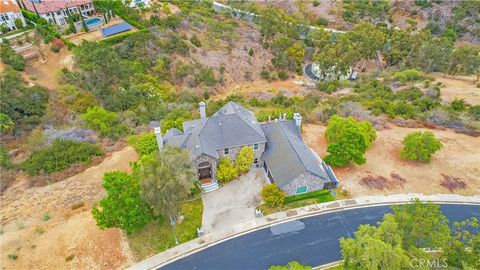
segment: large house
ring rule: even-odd
[[[201,118],[183,123],[183,132],[175,128],[168,130],[162,138],[159,126],[154,128],[159,146],[163,148],[163,144],[181,147],[188,150],[193,156],[195,169],[198,179],[202,181],[202,186],[206,192],[215,190],[219,187],[215,177],[218,160],[222,157],[228,157],[233,161],[242,147],[247,146],[252,147],[254,151],[254,166],[263,168],[270,182],[275,183],[289,195],[308,192],[325,188],[332,189],[337,187],[338,181],[328,165],[323,162],[304,142],[300,131],[302,118],[297,112],[294,116],[294,120],[287,120],[284,116],[277,120],[259,124],[253,113],[234,102],[229,102],[210,117],[206,117],[205,103],[201,102],[199,106]]]
[[[80,16],[88,17],[93,15],[95,11],[92,0],[19,0],[19,2],[22,7],[23,8],[36,13],[41,17],[45,19],[50,23],[53,23],[62,26],[68,25],[68,17],[76,13],[82,15]]]
[[[15,30],[19,27],[15,24],[16,21],[20,23],[22,27],[26,27],[26,23],[24,18],[19,7],[17,5],[13,0],[0,0],[0,26],[5,27],[9,30]]]

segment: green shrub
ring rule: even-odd
[[[313,0],[312,3],[313,6],[316,7],[320,5],[320,1],[318,0]]]
[[[476,106],[471,106],[468,111],[468,112],[473,119],[477,121],[479,121],[480,119],[480,105],[474,105]]]
[[[253,56],[254,55],[254,51],[251,47],[248,52],[249,56]]]
[[[0,167],[3,169],[9,169],[13,167],[13,164],[11,160],[7,150],[2,146],[0,144]]]
[[[157,139],[156,141],[156,136],[155,134],[150,132],[151,133],[146,133],[138,135],[133,135],[128,138],[128,144],[134,148],[139,155],[147,155],[153,152],[158,150]]]
[[[209,68],[202,68],[198,74],[195,74],[195,80],[200,83],[203,83],[208,86],[212,86],[216,84],[217,82],[213,69]]]
[[[421,72],[415,69],[407,69],[402,71],[394,73],[393,78],[396,80],[398,80],[403,83],[411,81],[415,81],[423,78]]]
[[[324,189],[323,190],[319,190],[311,192],[301,194],[285,197],[284,203],[291,203],[297,201],[303,200],[311,198],[316,198],[332,196],[330,194],[330,190]]]
[[[43,221],[47,221],[50,220],[51,217],[49,212],[45,212],[42,217]]]
[[[192,35],[191,39],[190,37],[190,41],[194,46],[198,47],[201,47],[202,46],[201,42],[196,35]]]
[[[260,77],[265,80],[269,81],[271,80],[270,73],[267,69],[263,68],[262,67],[262,71],[260,73]]]
[[[427,131],[425,132],[414,132],[410,133],[403,139],[402,143],[404,147],[403,148],[400,153],[401,157],[407,160],[415,160],[427,163],[431,162],[431,157],[436,151],[440,150],[443,146],[441,142],[437,140],[432,132]]]
[[[232,163],[229,158],[225,157],[221,157],[219,161],[217,167],[216,177],[219,181],[220,183],[224,184],[238,177],[238,172],[236,168]]]
[[[283,205],[286,194],[274,183],[264,186],[261,193],[263,201],[269,206],[272,207]]]
[[[148,33],[149,32],[148,29],[132,32],[128,32],[120,34],[115,35],[111,37],[109,37],[100,41],[100,43],[108,45],[114,45],[122,42],[126,39],[133,36],[140,35],[144,33]]]
[[[466,104],[464,99],[459,99],[455,98],[454,101],[452,101],[450,105],[453,110],[458,111],[464,111],[466,107]]]
[[[18,259],[18,255],[14,254],[8,254],[8,258],[12,260],[17,260]]]
[[[338,80],[335,80],[331,81],[321,81],[317,83],[317,88],[321,91],[330,94],[336,91],[340,85],[340,83]]]
[[[93,144],[61,139],[56,139],[52,144],[52,145],[46,148],[34,151],[21,166],[23,170],[27,172],[31,176],[46,173],[50,174],[56,172],[61,171],[76,163],[87,163],[91,162],[93,156],[101,156],[103,152],[100,147]]]
[[[288,79],[288,75],[287,72],[286,72],[283,70],[282,70],[278,72],[278,77],[279,79],[284,81]]]
[[[25,67],[26,63],[24,59],[21,55],[16,54],[15,50],[13,49],[7,41],[5,41],[0,44],[0,59],[1,57],[3,63],[12,66],[12,68],[18,71],[23,71]]]
[[[125,135],[129,132],[127,127],[120,123],[118,116],[115,112],[110,112],[98,106],[96,106],[87,110],[87,112],[81,117],[84,122],[86,127],[94,130],[98,132],[100,136],[104,137],[108,137],[114,140],[119,138]]]
[[[240,176],[246,173],[250,170],[251,165],[253,164],[254,158],[254,150],[249,146],[244,146],[239,152],[235,160],[235,166]]]
[[[7,115],[3,113],[0,113],[0,134],[3,133],[7,133],[12,130],[15,125],[15,124],[11,118]]]

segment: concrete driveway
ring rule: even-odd
[[[209,233],[227,230],[233,225],[247,221],[255,218],[254,213],[255,207],[261,203],[261,190],[264,185],[268,183],[262,168],[255,168],[243,176],[226,184],[216,191],[204,194],[202,196],[204,208],[202,221],[204,233]]]

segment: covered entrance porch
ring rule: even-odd
[[[219,186],[217,182],[214,178],[212,169],[212,165],[209,161],[205,161],[198,164],[198,177],[201,184],[201,187],[204,193],[205,193],[217,190]]]

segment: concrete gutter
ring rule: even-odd
[[[311,205],[303,207],[275,213],[243,223],[235,225],[225,230],[207,234],[202,237],[187,242],[146,259],[131,266],[127,269],[135,270],[156,269],[222,242],[243,235],[281,223],[297,219],[350,209],[388,205],[403,204],[408,203],[412,200],[417,198],[422,201],[426,201],[438,204],[459,204],[480,205],[480,195],[469,196],[465,196],[453,194],[437,194],[433,195],[415,194],[397,194],[391,195],[368,196]]]

